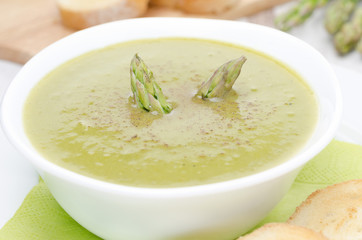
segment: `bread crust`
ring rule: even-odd
[[[150,3],[156,6],[166,7],[179,9],[187,13],[198,14],[219,14],[228,10],[238,3],[239,0],[168,0],[151,0]]]
[[[148,0],[113,0],[91,1],[88,2],[83,0],[58,0],[57,4],[62,20],[63,24],[68,27],[78,30],[103,23],[121,19],[138,17],[143,15],[146,11],[148,7]]]
[[[301,205],[297,207],[294,213],[287,222],[293,224],[306,227],[321,233],[331,240],[348,240],[352,239],[357,240],[362,240],[362,179],[357,180],[353,180],[329,186],[323,189],[316,191],[309,196]]]
[[[177,4],[179,0],[150,0],[150,4],[156,6],[172,8],[176,8],[177,6]]]
[[[285,223],[268,223],[249,234],[245,236],[239,238],[236,240],[292,240],[290,239],[297,240],[329,240],[321,234],[313,231],[307,228],[306,228]]]

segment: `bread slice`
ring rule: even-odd
[[[362,240],[362,180],[352,180],[342,183],[333,185],[315,192],[310,195],[296,210],[287,222],[293,224],[309,228],[324,235],[331,240]]]
[[[198,14],[218,14],[220,13],[228,10],[234,6],[240,1],[238,0],[150,0],[150,4],[157,6],[175,8],[179,9],[187,13]]]
[[[307,228],[302,227],[289,224],[285,223],[268,223],[249,234],[245,236],[239,238],[236,240],[328,240],[326,237]]]
[[[142,16],[146,12],[148,5],[149,0],[57,0],[57,5],[64,25],[71,28],[79,30],[85,28],[103,23],[120,19],[130,18]]]

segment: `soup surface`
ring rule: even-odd
[[[114,45],[82,55],[58,67],[40,81],[31,92],[27,100],[24,111],[24,122],[27,133],[32,143],[45,158],[72,171],[102,180],[125,185],[143,187],[175,187],[205,184],[233,179],[259,172],[279,164],[294,155],[304,145],[314,129],[317,119],[317,103],[312,91],[295,73],[273,59],[257,52],[237,46],[204,40],[192,39],[152,39]],[[137,52],[153,72],[156,80],[174,108],[170,114],[154,114],[137,108],[133,101],[130,83],[130,61]],[[203,81],[207,80],[220,65],[243,54],[247,59],[231,91],[222,100],[214,101],[199,99],[195,94]]]

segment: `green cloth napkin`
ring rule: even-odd
[[[339,141],[333,140],[324,150],[307,164],[302,170],[296,179],[290,190],[287,194],[281,201],[259,225],[269,222],[277,222],[286,221],[300,203],[311,193],[316,190],[332,184],[342,182],[348,180],[362,178],[362,146]],[[66,214],[62,208],[57,203],[42,180],[27,196],[21,206],[12,218],[0,231],[0,240],[14,240],[65,239],[69,240],[74,239],[100,239],[82,227]]]
[[[44,182],[40,180],[39,184],[34,187],[28,194],[20,207],[15,214],[5,225],[0,231],[0,240],[55,240],[59,239],[66,240],[78,239],[80,240],[84,239],[91,240],[100,238],[91,233],[81,226],[66,213],[59,205],[51,194]]]

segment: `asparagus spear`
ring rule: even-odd
[[[337,50],[340,54],[345,54],[351,51],[356,46],[362,35],[362,7],[361,7],[357,9],[356,9],[353,15],[352,19],[343,25],[340,31],[338,31],[334,37],[334,44]]]
[[[130,66],[131,86],[135,102],[137,103],[138,107],[147,111],[157,111],[161,113],[168,113],[172,111],[172,106],[167,102],[162,90],[155,80],[152,72],[138,55],[136,53],[131,62]]]
[[[330,34],[334,34],[338,32],[342,26],[350,17],[350,16],[359,0],[337,0],[333,2],[332,2],[330,6],[327,9],[325,17],[325,27]]]
[[[275,19],[275,26],[279,29],[284,31],[288,31],[292,28],[305,22],[312,14],[316,8],[324,6],[328,1],[329,0],[300,0],[294,7],[284,14],[283,14],[279,16]]]
[[[362,36],[357,45],[357,50],[362,54]]]
[[[207,98],[222,97],[231,90],[232,87],[239,75],[242,67],[246,60],[246,58],[242,56],[242,57],[229,61],[218,68],[207,81],[204,82],[199,89],[196,95],[200,95],[203,99]]]
[[[327,4],[329,0],[318,0],[317,5],[317,7],[322,7]]]

